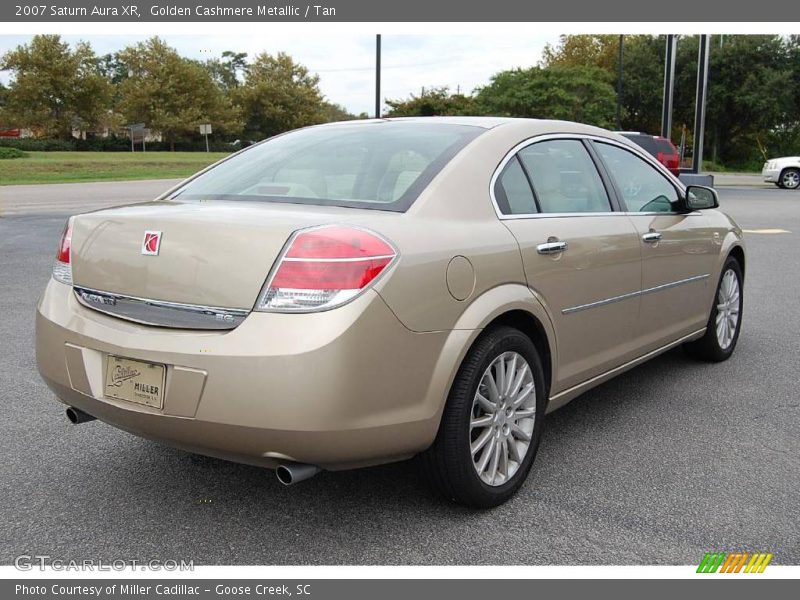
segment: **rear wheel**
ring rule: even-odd
[[[783,171],[780,176],[780,187],[787,189],[797,189],[800,185],[800,169],[792,168],[788,168]]]
[[[546,401],[543,370],[538,352],[529,338],[517,329],[504,326],[487,330],[474,344],[461,366],[449,394],[435,442],[420,458],[423,471],[433,488],[449,499],[472,507],[485,508],[494,507],[508,500],[523,484],[535,458],[541,436]]]
[[[687,352],[697,359],[715,362],[723,361],[731,356],[737,343],[741,327],[743,302],[743,279],[740,265],[735,258],[729,257],[724,265],[704,336],[698,340],[685,345]]]

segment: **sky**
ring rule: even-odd
[[[486,84],[495,72],[516,67],[528,67],[538,64],[545,43],[556,43],[559,35],[533,34],[527,36],[475,35],[383,35],[382,40],[382,97],[391,99],[406,98],[413,93],[418,95],[423,87],[446,86],[453,91],[471,92],[475,88]],[[223,51],[247,52],[251,56],[265,51],[271,54],[285,52],[320,76],[320,89],[328,101],[342,105],[352,113],[374,113],[375,39],[374,35],[276,35],[270,34],[263,37],[230,35],[164,35],[160,36],[187,58],[204,59],[220,56]],[[96,53],[102,55],[146,39],[142,36],[90,35],[62,35],[65,41],[72,44],[82,40],[90,42]],[[30,40],[30,35],[0,35],[0,55]],[[0,72],[0,80],[7,85],[10,78],[8,72]]]

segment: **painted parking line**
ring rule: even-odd
[[[741,230],[745,233],[754,234],[777,234],[792,233],[791,231],[783,229],[775,228],[768,228],[764,229],[745,229]]]

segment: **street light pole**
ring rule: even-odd
[[[666,46],[663,95],[662,114],[661,136],[671,140],[674,83],[676,56],[676,35],[671,34],[666,36]]]
[[[617,86],[616,119],[616,124],[617,130],[622,130],[621,117],[622,94],[623,88],[624,62],[624,35],[619,35],[619,56],[618,60],[619,64],[618,82]]]
[[[381,34],[376,34],[376,58],[375,103],[375,118],[381,118],[381,41]]]

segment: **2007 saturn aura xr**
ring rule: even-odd
[[[283,483],[299,481],[322,469],[339,470],[406,459],[416,455],[431,484],[448,498],[477,507],[497,506],[521,488],[534,460],[546,415],[586,390],[679,344],[699,359],[722,362],[734,351],[741,327],[745,254],[741,228],[720,211],[713,189],[683,185],[660,164],[623,137],[597,128],[567,122],[485,118],[421,118],[328,124],[290,132],[241,151],[180,184],[155,201],[79,215],[68,220],[37,316],[37,359],[40,372],[76,423],[96,418],[124,430],[199,453],[274,468]]]

